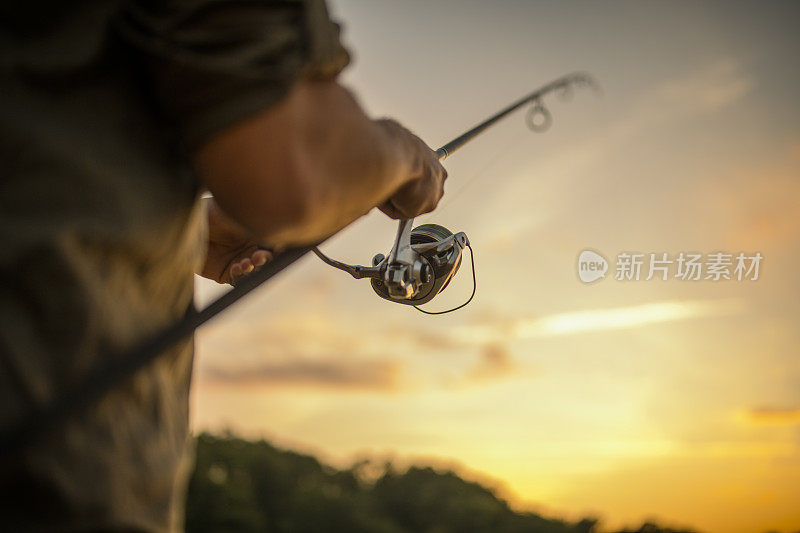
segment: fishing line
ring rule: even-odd
[[[437,216],[445,213],[450,205],[463,193],[471,186],[481,178],[483,178],[489,169],[493,167],[503,156],[515,149],[527,138],[525,135],[519,135],[511,144],[507,144],[496,150],[489,160],[485,162],[479,170],[471,175],[456,191],[447,195],[443,205],[436,208]]]
[[[467,243],[467,246],[470,252],[470,257],[473,285],[472,292],[468,299],[463,303],[453,308],[447,310],[435,312],[424,310],[418,306],[414,306],[415,309],[420,312],[429,315],[440,315],[449,313],[461,309],[470,303],[473,299],[476,293],[477,284],[476,279],[474,256],[474,252],[471,245]]]

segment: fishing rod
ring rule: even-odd
[[[441,314],[465,307],[475,295],[476,281],[472,248],[465,233],[459,232],[454,234],[442,226],[428,223],[413,229],[413,219],[399,220],[396,237],[388,256],[375,254],[372,266],[349,265],[330,258],[319,250],[318,243],[289,249],[279,254],[270,262],[239,280],[233,288],[200,310],[191,307],[182,319],[123,354],[105,359],[106,363],[89,372],[76,386],[68,389],[49,404],[41,407],[0,432],[0,461],[13,459],[14,453],[43,433],[76,412],[91,405],[211,319],[312,251],[327,264],[350,274],[356,279],[369,278],[376,294],[387,300],[413,306],[427,314]],[[574,73],[557,79],[528,94],[444,145],[436,151],[440,160],[444,160],[488,128],[524,105],[531,105],[525,121],[533,131],[542,132],[550,126],[552,117],[542,101],[544,96],[557,91],[564,98],[575,88],[586,87],[597,90],[598,86],[590,74]],[[434,312],[422,310],[418,306],[431,300],[445,289],[459,268],[465,247],[470,249],[473,284],[472,294],[465,303],[446,311]]]

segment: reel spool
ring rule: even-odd
[[[422,263],[418,288],[415,295],[410,298],[396,298],[391,295],[384,280],[377,278],[371,278],[371,285],[376,294],[385,299],[408,305],[420,305],[428,302],[445,289],[461,265],[462,253],[466,245],[466,236],[462,233],[457,237],[445,227],[435,224],[424,224],[412,229],[410,236],[410,246],[426,244],[438,244],[442,242],[449,242],[451,237],[455,245],[439,250],[435,246],[419,254],[419,259]],[[386,260],[382,254],[378,254],[373,259],[373,265],[380,265]]]

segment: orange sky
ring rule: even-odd
[[[475,249],[479,292],[470,307],[451,315],[429,317],[377,298],[368,286],[309,258],[198,333],[198,356],[193,394],[193,424],[197,430],[229,428],[317,453],[340,465],[362,454],[391,454],[402,459],[454,462],[473,475],[488,476],[518,503],[568,517],[597,514],[610,526],[649,518],[714,531],[798,530],[800,521],[800,344],[797,266],[800,261],[800,119],[796,97],[798,77],[798,4],[619,3],[600,7],[593,3],[379,2],[339,0],[332,3],[356,59],[344,78],[372,114],[396,116],[436,147],[535,86],[572,70],[592,71],[604,87],[602,99],[580,91],[568,102],[548,100],[555,124],[545,135],[527,132],[522,114],[506,121],[445,162],[450,175],[441,209],[423,219],[467,232]],[[586,286],[575,275],[576,256],[589,247],[613,261],[618,253],[759,252],[764,256],[758,281],[615,281],[611,270],[605,279]],[[374,212],[324,245],[333,257],[362,264],[391,245],[395,224]],[[463,271],[432,308],[459,303],[469,294],[471,279]],[[199,280],[201,301],[222,289]]]

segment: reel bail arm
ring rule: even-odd
[[[383,269],[377,266],[369,267],[358,265],[350,265],[336,260],[329,257],[319,250],[316,246],[311,249],[323,262],[333,267],[348,273],[355,279],[372,278],[377,278],[381,277]]]

